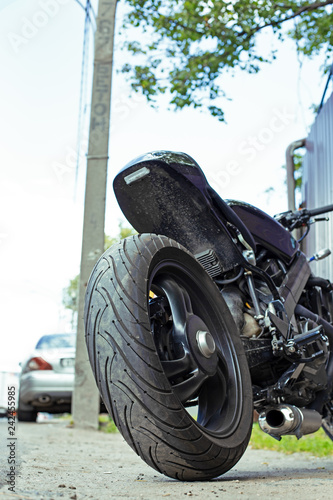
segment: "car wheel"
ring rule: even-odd
[[[29,410],[23,410],[19,407],[17,411],[17,415],[18,421],[23,422],[36,422],[37,418],[37,411],[33,409]]]

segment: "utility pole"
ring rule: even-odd
[[[94,264],[104,251],[104,230],[109,134],[110,118],[111,88],[113,49],[115,18],[117,0],[99,0],[98,13],[96,23],[94,65],[88,152],[82,244],[79,291],[75,370],[75,382],[72,403],[72,412],[75,427],[84,428],[98,428],[98,421],[100,397],[88,358],[84,335],[84,324],[83,320],[85,295],[88,280]]]

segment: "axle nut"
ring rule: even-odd
[[[209,358],[215,353],[215,342],[212,336],[209,332],[205,331],[198,330],[196,335],[196,339],[199,350],[204,357]]]

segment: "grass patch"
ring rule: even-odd
[[[63,421],[72,421],[72,415],[70,413],[67,413],[63,414],[56,414],[52,417],[55,419]]]
[[[304,436],[299,440],[294,436],[283,436],[280,442],[261,431],[258,424],[254,423],[252,433],[249,445],[252,449],[260,449],[271,450],[285,453],[286,454],[291,454],[301,452],[306,452],[318,457],[329,456],[333,456],[333,443],[323,430],[324,429],[320,429],[316,433]]]
[[[110,433],[114,433],[118,432],[118,430],[111,417],[107,414],[103,414],[99,415],[99,430],[103,432]]]
[[[114,433],[118,432],[118,430],[110,416],[107,414],[99,414],[98,420],[99,422],[98,430],[108,433]],[[58,420],[67,421],[69,425],[69,426],[73,426],[74,424],[73,418],[71,414],[61,414],[63,415],[58,415],[54,417],[58,419]]]

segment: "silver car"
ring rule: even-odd
[[[38,342],[33,353],[21,364],[22,370],[20,377],[19,398],[17,415],[19,421],[36,422],[38,412],[57,413],[70,412],[73,387],[74,383],[75,345],[76,334],[62,333],[43,336]]]

